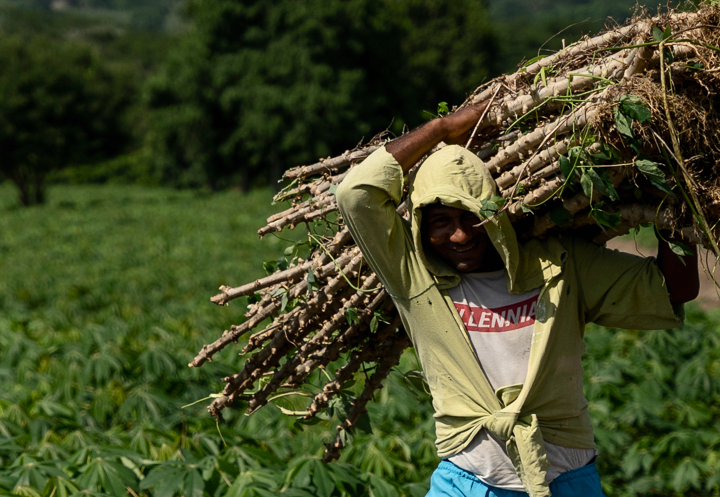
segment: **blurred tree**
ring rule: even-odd
[[[90,162],[118,154],[127,142],[128,136],[123,120],[123,111],[132,93],[126,81],[116,78],[102,66],[94,53],[84,47],[37,36],[28,38],[14,36],[0,39],[0,148],[3,152],[0,162],[0,172],[18,187],[21,203],[26,206],[44,202],[44,180],[49,172],[79,162]]]
[[[606,27],[617,23],[622,24],[631,16],[636,8],[641,8],[643,4],[649,5],[647,1],[611,0],[489,0],[489,11],[497,29],[499,46],[500,72],[514,72],[520,63],[539,56],[546,56],[562,48],[564,42],[566,46],[577,41],[584,35],[593,36]]]
[[[282,169],[345,149],[389,126],[395,120],[392,130],[398,132],[405,123],[413,127],[423,121],[421,109],[435,109],[440,100],[458,103],[490,74],[495,47],[483,0],[274,0],[191,0],[188,8],[196,27],[146,87],[145,98],[151,113],[148,137],[160,180],[180,186],[209,185],[212,189],[239,183],[245,189],[253,183],[277,179]]]

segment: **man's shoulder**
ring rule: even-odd
[[[525,242],[520,245],[521,257],[553,261],[560,263],[564,262],[569,252],[575,249],[575,238],[563,236],[550,236],[541,238],[533,238]]]

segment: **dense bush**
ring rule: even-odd
[[[326,0],[236,2],[232,0],[190,1],[190,10],[195,28],[169,57],[163,69],[147,83],[146,100],[151,113],[148,139],[162,181],[178,185],[209,185],[216,188],[229,184],[243,185],[277,178],[285,168],[346,150],[364,137],[366,141],[396,120],[392,130],[401,131],[404,122],[413,127],[423,122],[422,109],[435,109],[439,101],[461,102],[469,91],[490,74],[495,43],[483,0],[330,1]]]
[[[39,36],[26,37],[12,36],[0,38],[0,145],[3,151],[0,172],[17,186],[22,204],[30,205],[44,202],[45,178],[51,172],[77,162],[90,162],[116,155],[123,150],[129,136],[123,120],[125,107],[129,102],[131,91],[102,64],[96,53],[81,45],[63,42]]]

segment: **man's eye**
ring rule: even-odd
[[[438,218],[433,218],[430,220],[430,224],[436,225],[445,224],[450,221],[445,217],[440,217]]]

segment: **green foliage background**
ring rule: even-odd
[[[457,105],[478,85],[503,72],[513,72],[522,60],[548,53],[602,27],[608,14],[623,22],[634,6],[626,0],[566,0],[559,2],[482,0],[282,1],[186,0],[0,0],[0,36],[41,37],[58,46],[68,40],[87,47],[113,76],[117,93],[128,89],[130,102],[117,115],[123,133],[134,139],[110,152],[110,157],[74,158],[70,168],[49,175],[51,183],[119,182],[196,187],[252,186],[273,183],[283,169],[341,152],[387,128],[398,134],[404,126],[417,127],[442,100]]]
[[[162,183],[184,186],[209,185],[213,190],[231,183],[246,188],[254,184],[276,180],[289,165],[314,161],[319,157],[337,154],[389,127],[400,133],[405,122],[413,128],[423,122],[422,108],[434,108],[440,100],[459,102],[491,73],[496,46],[484,2],[476,0],[354,0],[339,2],[308,0],[238,2],[233,0],[190,1],[187,6],[195,27],[171,53],[160,71],[147,83],[145,96],[150,118],[147,141]]]
[[[243,317],[244,301],[216,308],[207,299],[220,284],[244,281],[262,274],[262,261],[279,257],[290,242],[269,235],[260,243],[254,235],[259,220],[271,213],[270,191],[209,193],[133,186],[64,186],[51,188],[49,205],[19,209],[11,187],[0,187],[0,408],[0,493],[31,496],[70,495],[82,490],[89,495],[126,495],[126,486],[139,495],[330,495],[423,496],[428,487],[429,476],[438,462],[435,455],[432,411],[427,393],[406,373],[419,369],[414,354],[408,352],[370,408],[371,432],[358,432],[339,463],[324,466],[319,460],[323,447],[334,435],[342,403],[333,404],[317,424],[297,424],[271,404],[249,418],[228,411],[228,424],[218,428],[203,408],[209,400],[183,407],[221,389],[221,377],[242,366],[235,346],[198,370],[185,367],[200,346]],[[720,487],[720,380],[720,315],[690,311],[686,328],[673,331],[636,332],[593,327],[587,331],[586,387],[599,445],[601,473],[608,495],[718,495]],[[302,399],[283,398],[274,403],[289,409],[299,409]],[[352,390],[362,388],[364,378],[361,374]],[[320,389],[323,377],[314,380]]]

